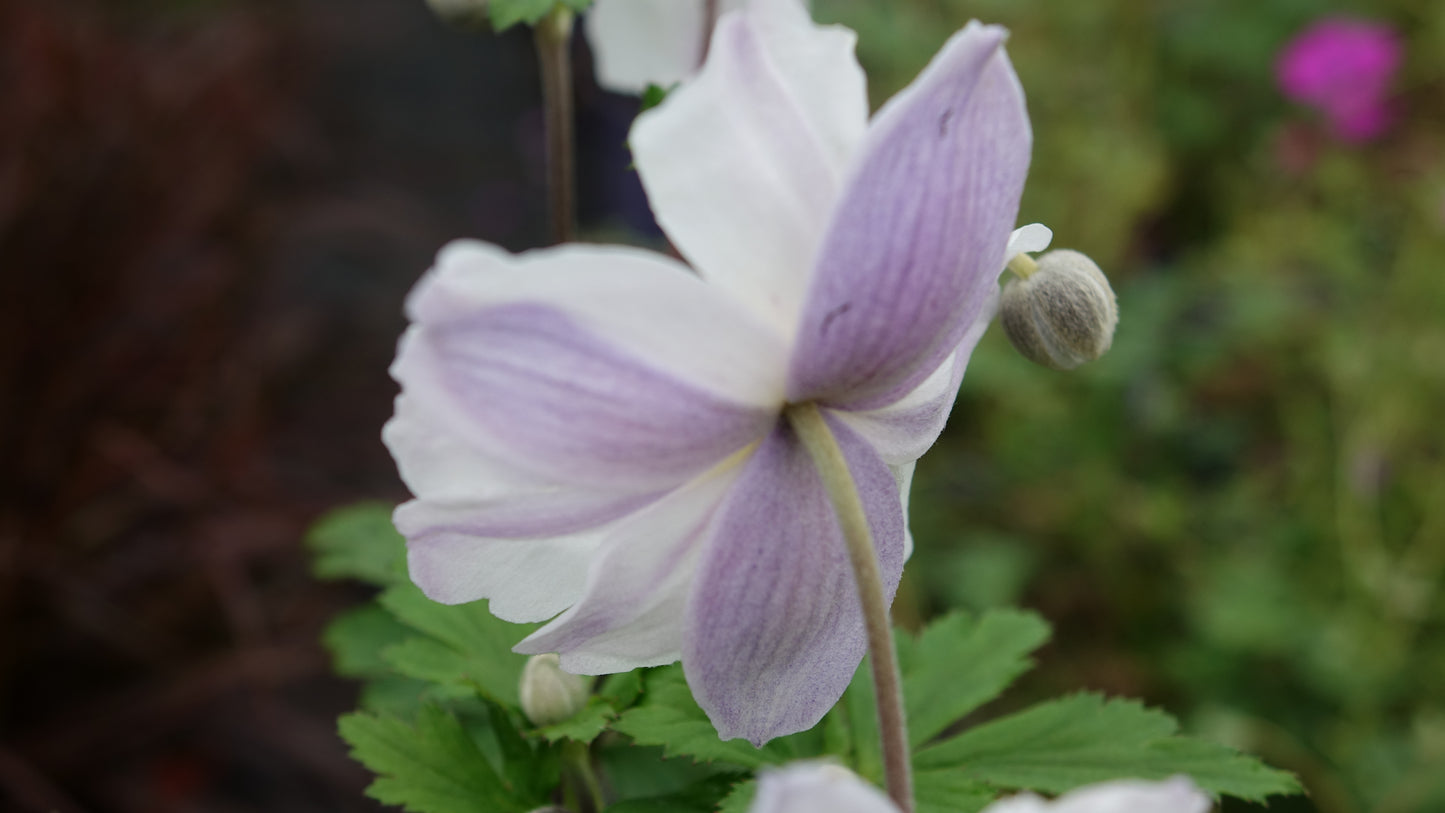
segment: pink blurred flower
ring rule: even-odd
[[[1287,97],[1318,109],[1325,114],[1337,136],[1346,141],[1356,143],[1371,140],[1383,134],[1394,119],[1387,98],[1388,87],[1402,59],[1402,47],[1396,34],[1389,26],[1360,20],[1336,17],[1319,20],[1289,42],[1281,53],[1276,66],[1277,81]]]

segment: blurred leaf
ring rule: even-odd
[[[757,788],[757,779],[749,779],[735,785],[717,809],[717,813],[747,813],[756,794]]]
[[[428,599],[412,584],[401,584],[388,590],[379,598],[380,604],[408,626],[427,635],[410,638],[385,650],[383,659],[401,674],[438,683],[467,685],[510,708],[519,707],[518,684],[527,657],[510,651],[514,645],[539,625],[518,625],[503,621],[490,614],[485,601],[459,605],[444,605]]]
[[[607,813],[714,813],[724,801],[725,797],[730,798],[730,793],[736,780],[729,777],[710,777],[676,792],[663,796],[624,800],[606,806]]]
[[[1176,735],[1177,723],[1166,714],[1127,700],[1107,701],[1099,695],[1083,694],[1047,702],[979,726],[915,754],[915,765],[921,770],[953,768],[962,776],[1006,788],[1021,788],[1057,793],[1090,783],[1130,777],[1161,779],[1179,773],[1190,774],[1205,789],[1259,802],[1269,795],[1300,793],[1300,786],[1294,777],[1226,747]]]
[[[351,578],[379,586],[393,585],[406,579],[404,540],[394,527],[390,518],[394,507],[387,503],[367,502],[335,510],[323,516],[308,531],[305,542],[314,555],[313,572],[320,579]]]
[[[974,779],[970,779],[955,769],[917,771],[914,776],[914,788],[917,813],[975,813],[990,804],[997,795],[997,791]]]
[[[412,634],[411,629],[397,620],[392,614],[374,603],[369,603],[338,616],[327,627],[321,640],[332,657],[333,669],[338,675],[360,678],[380,677],[392,674],[391,665],[381,656],[384,649],[405,639]]]
[[[608,701],[596,696],[590,698],[586,706],[570,719],[538,730],[550,742],[567,739],[583,743],[590,743],[606,729],[609,723],[616,715],[616,710]]]
[[[639,704],[621,715],[613,727],[643,745],[662,745],[668,757],[685,755],[701,761],[719,761],[750,768],[785,762],[796,756],[786,738],[775,739],[760,749],[743,740],[720,741],[713,725],[693,698],[679,664],[651,670],[646,674],[642,699]]]
[[[351,755],[379,776],[368,788],[366,794],[386,804],[398,805],[417,813],[524,813],[542,805],[546,799],[520,797],[504,783],[455,716],[435,705],[423,705],[415,727],[390,717],[360,712],[344,715],[339,722],[340,735],[352,747]]]

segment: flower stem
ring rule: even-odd
[[[555,243],[564,243],[573,240],[575,229],[574,115],[570,45],[574,14],[566,8],[558,7],[536,25],[535,36],[540,65],[545,113],[544,125],[547,145],[546,166],[552,238]]]
[[[870,526],[849,467],[840,447],[816,404],[792,405],[785,414],[815,464],[837,515],[847,546],[865,621],[879,721],[879,728],[888,795],[902,813],[912,813],[913,803],[911,768],[900,675],[889,615]]]
[[[579,787],[576,791],[568,784],[568,794],[577,793],[578,797],[569,806],[569,810],[585,810],[594,813],[601,813],[606,805],[601,786],[592,766],[590,749],[586,744],[568,740],[563,747],[563,760],[569,767]]]
[[[1009,260],[1006,267],[1021,279],[1026,279],[1038,270],[1038,264],[1031,256],[1025,253],[1019,253]]]

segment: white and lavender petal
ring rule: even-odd
[[[987,306],[952,354],[927,378],[914,389],[895,402],[875,409],[854,411],[838,410],[833,413],[868,441],[889,465],[896,466],[916,461],[936,442],[948,419],[968,362],[974,349],[994,317],[997,307],[998,290],[996,286],[990,293],[994,301]]]
[[[478,536],[468,531],[468,508],[415,500],[400,505],[393,518],[398,529],[408,539],[407,559],[410,578],[429,598],[448,605],[489,598],[491,612],[504,620],[520,623],[542,621],[557,614],[580,599],[584,592],[588,569],[612,523],[602,523],[571,533],[559,533],[543,538],[495,538]]]
[[[557,652],[566,671],[583,674],[600,674],[674,662],[681,654],[687,596],[707,526],[742,471],[742,455],[726,462],[617,524],[609,532],[588,575],[585,591],[575,605],[516,646],[516,651],[528,654]]]
[[[863,74],[853,55],[854,33],[843,28],[814,26],[797,0],[773,0],[754,4],[746,14],[728,14],[717,25],[706,66],[693,80],[674,90],[662,105],[639,116],[630,137],[636,165],[660,225],[702,277],[757,310],[787,334],[795,328],[813,258],[842,185],[849,159],[865,133],[867,106]]]
[[[446,420],[448,433],[490,457],[548,482],[637,493],[672,487],[703,471],[764,434],[776,415],[782,378],[781,339],[739,305],[711,293],[702,281],[664,257],[636,250],[572,247],[513,256],[477,245],[449,249],[407,302],[414,325],[402,342],[392,373],[408,392]]]
[[[693,694],[725,740],[742,736],[755,744],[812,727],[835,704],[850,681],[866,649],[866,636],[847,550],[833,508],[812,461],[787,423],[782,421],[752,455],[714,521],[691,589],[683,651],[684,669]],[[904,562],[904,524],[896,478],[863,439],[835,420],[828,420],[849,465],[873,531],[886,598],[891,602]]]
[[[1002,48],[1004,30],[972,23],[950,40],[915,82],[888,102],[875,118],[847,188],[835,211],[817,261],[795,349],[788,387],[789,401],[815,400],[857,410],[889,405],[924,381],[955,348],[989,305],[1015,218],[1029,162],[1031,132],[1020,85]]]

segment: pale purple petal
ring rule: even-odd
[[[659,223],[681,252],[706,280],[743,302],[788,334],[795,328],[812,263],[850,158],[863,137],[867,115],[864,77],[853,55],[854,33],[843,28],[813,26],[798,0],[771,0],[723,18],[717,26],[706,65],[694,79],[673,91],[662,105],[639,116],[630,136],[635,162]]]
[[[402,342],[392,371],[406,394],[446,421],[448,433],[488,457],[549,483],[637,493],[669,488],[707,469],[768,431],[780,405],[782,340],[741,307],[709,291],[702,281],[666,258],[637,250],[572,247],[511,256],[490,247],[471,244],[449,247],[409,299],[408,311],[415,324]]]
[[[987,306],[954,352],[927,378],[914,389],[893,404],[869,410],[847,411],[838,410],[835,414],[870,443],[888,465],[900,465],[917,460],[937,439],[947,422],[969,359],[972,352],[993,318],[997,306],[998,290],[996,286],[990,294],[995,301]]]
[[[882,791],[841,766],[817,762],[806,762],[761,772],[758,779],[757,793],[749,809],[749,813],[898,813],[898,809]]]
[[[854,409],[888,404],[918,386],[953,351],[989,304],[1016,214],[1029,161],[1031,133],[1021,88],[1003,49],[1004,29],[972,23],[950,40],[915,82],[884,106],[869,129],[860,160],[828,228],[805,305],[788,384],[789,401],[817,400]]]
[[[688,590],[693,578],[707,526],[742,470],[742,457],[728,461],[639,512],[616,524],[609,532],[588,575],[585,592],[576,605],[517,645],[516,651],[528,654],[560,652],[563,668],[578,674],[599,674],[673,662],[680,658]]]
[[[1212,802],[1189,778],[1181,775],[1163,781],[1123,780],[1100,783],[1079,788],[1049,802],[1029,792],[998,801],[986,808],[982,813],[1208,813]]]
[[[811,727],[835,704],[850,681],[866,649],[866,636],[846,548],[833,508],[812,461],[786,422],[780,422],[749,460],[715,520],[699,564],[688,606],[682,661],[690,688],[724,740],[742,736],[756,744]],[[885,590],[890,603],[904,564],[904,525],[895,478],[864,440],[835,420],[829,421],[851,469],[874,533]]]
[[[491,613],[511,622],[536,622],[552,617],[583,597],[587,572],[613,522],[605,522],[570,533],[559,533],[543,538],[483,538],[468,531],[467,522],[473,515],[463,508],[413,499],[399,507],[393,517],[399,531],[408,538],[407,557],[410,578],[429,598],[448,605],[489,598]],[[486,516],[485,509],[475,515]]]

